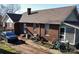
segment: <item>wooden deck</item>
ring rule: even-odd
[[[39,45],[35,43],[31,40],[27,40],[26,42],[27,44],[14,45],[11,47],[22,53],[23,54],[61,54],[61,52],[57,50],[47,48],[43,46]]]

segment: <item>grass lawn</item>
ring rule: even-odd
[[[5,53],[9,54],[7,53],[15,54],[16,52],[17,51],[9,46],[8,45],[8,44],[4,42],[0,42],[0,53],[5,54]]]

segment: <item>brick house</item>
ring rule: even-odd
[[[18,14],[8,13],[4,16],[3,17],[3,18],[1,22],[2,23],[2,27],[3,27],[5,31],[14,31],[14,26],[15,28],[14,24],[15,25],[18,20],[19,22],[20,17],[21,19],[21,14]]]
[[[48,9],[35,11],[31,11],[31,9],[28,9],[28,11],[24,13],[23,14],[19,22],[24,23],[26,23],[26,26],[29,31],[34,34],[37,33],[37,34],[51,42],[53,42],[58,39],[62,39],[60,40],[64,42],[68,40],[70,44],[74,45],[74,44],[78,43],[79,40],[78,39],[79,35],[78,37],[78,25],[77,27],[79,20],[78,21],[78,16],[76,8],[77,7],[71,6],[68,7],[65,7],[52,9]]]
[[[20,23],[20,25],[17,29],[16,32],[18,32],[18,31],[21,27],[21,32],[24,33],[22,32],[26,33],[26,34],[31,36],[34,35],[38,34],[39,36],[47,40],[51,43],[55,42],[57,40],[61,40],[59,41],[64,42],[68,41],[70,43],[68,44],[74,45],[78,43],[79,43],[79,38],[78,40],[79,36],[79,21],[78,14],[77,10],[75,6],[70,6],[66,7],[56,8],[41,10],[33,11],[31,11],[31,8],[28,8],[26,13],[25,11],[22,15],[22,16],[19,21],[16,22],[18,26],[18,23]]]

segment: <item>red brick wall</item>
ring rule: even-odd
[[[58,39],[58,35],[59,27],[58,25],[50,25],[50,28],[48,32],[49,36],[49,39],[48,40],[53,42]]]
[[[27,29],[32,33],[34,33],[33,28],[33,24],[29,23],[28,25],[27,23]]]
[[[38,33],[40,35],[40,33],[41,33],[41,36],[42,36],[47,39],[48,41],[53,42],[56,41],[58,39],[58,31],[59,31],[59,26],[58,25],[50,25],[50,27],[48,31],[48,35],[50,35],[47,37],[45,36],[45,27],[44,27],[44,24],[41,24],[41,25],[37,24],[37,27],[35,28],[35,31],[33,30],[33,24],[27,24],[27,27],[29,31],[32,33]],[[40,32],[41,31],[41,32]]]

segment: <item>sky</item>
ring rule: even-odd
[[[27,8],[31,8],[32,11],[37,10],[47,9],[54,8],[62,7],[67,6],[72,6],[74,4],[21,4],[21,10],[18,10],[20,11],[16,13],[22,13],[27,11]]]

